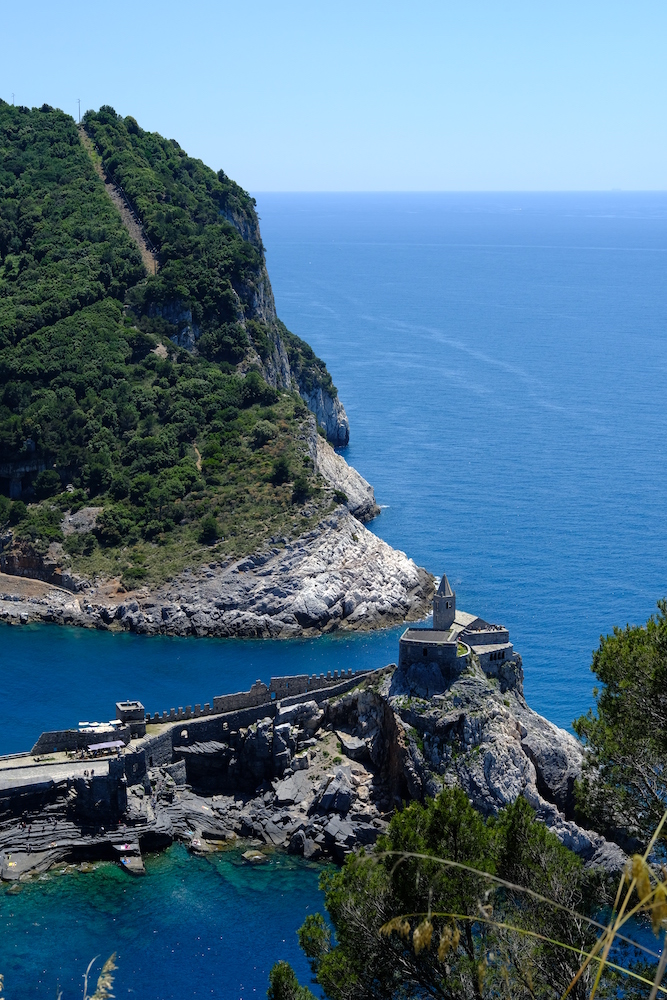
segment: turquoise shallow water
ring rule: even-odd
[[[667,354],[667,195],[257,195],[278,315],[327,361],[350,417],[352,438],[345,456],[373,483],[384,510],[371,529],[436,573],[447,572],[462,607],[506,624],[524,660],[526,694],[532,706],[565,727],[591,703],[590,651],[615,624],[645,621],[665,591],[667,464],[665,457]],[[226,858],[212,865],[175,849],[151,864],[148,878],[132,882],[107,866],[90,876],[72,875],[28,887],[15,897],[0,894],[0,968],[8,974],[8,996],[52,995],[59,976],[69,997],[91,955],[120,951],[122,988],[161,997],[264,995],[268,967],[280,957],[295,956],[304,982],[308,973],[293,936],[307,909],[321,906],[314,872],[290,861],[260,877]],[[155,639],[41,627],[0,629],[0,753],[26,748],[43,728],[110,716],[117,698],[140,697],[151,711],[204,701],[276,674],[380,665],[395,659],[398,632],[282,643]]]
[[[321,905],[317,883],[321,868],[275,853],[266,865],[250,868],[235,850],[204,859],[190,856],[182,846],[173,846],[167,853],[147,858],[147,876],[132,878],[112,864],[99,865],[95,872],[84,874],[70,868],[23,886],[15,896],[0,887],[0,966],[5,976],[5,991],[9,1000],[31,996],[55,998],[57,985],[63,989],[65,999],[82,996],[82,976],[90,960],[99,953],[102,963],[114,949],[118,953],[115,997],[140,996],[150,1000],[181,1000],[185,997],[246,998],[265,995],[269,969],[276,960],[289,960],[305,983],[311,973],[298,947],[295,932],[309,912]]]

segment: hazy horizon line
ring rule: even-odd
[[[308,189],[300,188],[260,189],[246,188],[250,193],[259,195],[270,194],[408,194],[416,195],[437,194],[459,195],[466,194],[478,194],[498,195],[503,194],[530,195],[535,194],[564,195],[598,195],[621,194],[648,195],[667,194],[667,187],[663,189],[621,188],[602,189],[572,188],[543,188],[537,189],[516,188],[498,189],[484,188],[458,189],[454,188],[440,189],[412,189],[408,188],[384,189],[359,188],[349,189]]]

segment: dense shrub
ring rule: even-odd
[[[295,478],[293,484],[292,499],[294,503],[301,504],[311,495],[311,488],[307,476],[300,472]]]
[[[255,426],[252,433],[252,443],[255,448],[259,448],[275,438],[278,433],[278,429],[274,424],[267,420],[261,419]]]
[[[216,541],[219,536],[218,523],[213,515],[207,515],[202,519],[200,527],[199,540],[202,544],[211,545]]]
[[[60,478],[55,470],[49,469],[39,473],[36,478],[34,484],[35,493],[38,499],[44,499],[55,495],[61,492],[62,486]]]
[[[290,471],[289,464],[285,456],[280,456],[274,461],[272,470],[271,481],[274,485],[280,485],[289,481],[290,477]]]

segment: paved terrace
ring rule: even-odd
[[[47,760],[29,754],[0,757],[0,797],[3,791],[33,785],[57,783],[75,777],[88,777],[93,770],[95,776],[107,777],[109,769],[109,758],[101,758],[90,760],[74,760],[66,752],[50,754]]]

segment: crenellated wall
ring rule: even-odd
[[[294,675],[271,678],[269,686],[258,680],[252,686],[249,691],[217,696],[210,703],[182,706],[151,715],[146,713],[146,723],[158,724],[196,719],[203,717],[223,714],[244,709],[268,705],[273,701],[332,688],[345,682],[359,680],[372,671],[350,671],[336,671],[318,675]]]
[[[230,726],[246,726],[264,716],[274,717],[278,702],[292,703],[308,695],[319,702],[332,694],[343,693],[373,671],[356,671],[350,670],[317,675],[297,675],[272,678],[269,687],[258,679],[248,691],[214,697],[213,703],[175,708],[154,715],[146,714],[145,722],[134,721],[103,734],[94,734],[73,730],[55,731],[42,733],[31,752],[39,755],[59,751],[75,751],[103,741],[121,740],[127,747],[131,740],[144,737],[139,753],[145,754],[145,762],[130,760],[129,776],[139,779],[149,767],[172,763],[172,745],[178,741],[176,729],[145,737],[146,725],[159,725],[187,722],[191,725],[197,720],[198,739],[219,739],[222,725],[221,716],[225,716]]]

